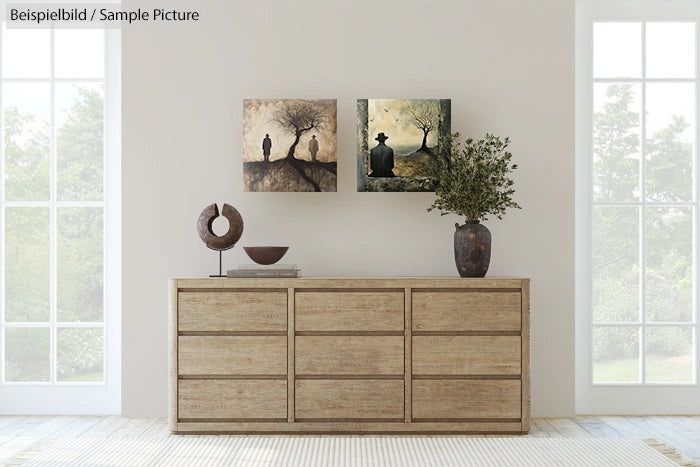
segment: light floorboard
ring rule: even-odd
[[[596,417],[588,416],[583,417],[576,417],[573,421],[587,431],[594,437],[607,438],[619,438],[624,436],[612,427],[604,423]]]
[[[111,437],[121,438],[136,437],[143,435],[151,426],[157,423],[158,419],[148,418],[134,418],[130,419],[112,434]]]
[[[76,420],[77,417],[61,416],[53,417],[37,417],[37,423],[30,423],[35,419],[32,417],[28,417],[29,420],[22,421],[18,427],[20,432],[17,435],[9,436],[5,439],[5,431],[3,430],[3,436],[0,440],[0,461],[10,458],[35,444],[37,441],[53,435],[67,425]],[[24,430],[25,427],[29,427],[28,429]]]
[[[593,435],[578,424],[572,418],[548,418],[550,419],[545,419],[559,434],[562,437],[572,438],[577,437],[593,437]]]
[[[129,419],[117,416],[106,416],[96,424],[86,431],[82,436],[89,437],[109,437],[117,431],[124,425],[129,422]]]
[[[657,416],[635,417],[609,416],[583,416],[571,418],[533,418],[529,437],[555,437],[576,438],[585,437],[616,438],[621,437],[647,439],[652,438],[676,449],[689,458],[700,464],[700,416]],[[13,457],[43,439],[58,437],[130,437],[159,438],[171,436],[166,419],[146,418],[126,418],[115,416],[70,417],[62,416],[0,416],[0,464],[5,460]]]

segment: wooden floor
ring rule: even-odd
[[[622,417],[614,416],[533,419],[529,437],[563,437],[567,438],[588,437],[617,437],[646,439],[651,438],[675,448],[687,457],[700,464],[700,417],[677,416]],[[141,418],[123,418],[115,416],[0,416],[0,464],[45,438],[52,437],[165,437],[170,436],[165,419]]]

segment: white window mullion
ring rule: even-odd
[[[121,357],[121,262],[121,238],[120,233],[121,217],[121,166],[120,162],[121,146],[121,116],[120,112],[121,98],[121,61],[110,59],[105,62],[105,83],[113,84],[104,88],[105,121],[104,146],[105,174],[109,173],[109,183],[104,183],[104,197],[105,209],[104,223],[105,227],[104,246],[105,253],[109,252],[104,261],[105,284],[109,283],[111,287],[105,287],[104,318],[104,341],[106,370],[104,377],[107,385],[117,385],[120,379]],[[105,57],[118,57],[120,53],[121,32],[118,28],[105,31]]]
[[[64,322],[58,321],[53,324],[58,327],[69,327],[84,328],[99,327],[104,324],[100,322]],[[12,322],[12,326],[23,327],[28,327],[45,328],[48,324],[45,322]]]
[[[56,247],[57,241],[56,237],[57,217],[56,205],[57,195],[57,171],[55,113],[56,104],[55,99],[55,30],[51,28],[50,33],[50,114],[49,118],[50,124],[50,234],[50,346],[50,382],[54,384],[57,380],[57,334],[55,324],[57,320],[57,282],[56,278],[57,262]]]
[[[642,22],[641,27],[641,76],[642,76],[640,93],[641,97],[640,134],[640,172],[639,176],[640,184],[640,235],[639,239],[640,253],[640,257],[639,261],[640,267],[640,285],[639,292],[640,320],[641,324],[640,333],[640,382],[645,384],[646,380],[646,259],[646,182],[645,178],[646,154],[646,22]]]
[[[694,220],[693,251],[695,269],[693,277],[693,307],[696,312],[694,317],[695,325],[693,338],[694,350],[694,372],[693,379],[697,384],[700,377],[700,291],[698,291],[698,275],[700,271],[700,253],[698,249],[700,237],[700,193],[697,192],[700,188],[700,133],[700,58],[697,57],[700,52],[700,20],[695,20],[695,123],[696,127],[694,153],[694,186],[693,195],[694,201],[693,216]]]
[[[104,208],[104,202],[98,201],[60,201],[52,204],[50,201],[10,201],[3,204],[8,207],[42,207],[49,208],[53,205],[60,207],[97,207]]]
[[[585,148],[584,152],[586,156],[583,164],[576,165],[578,170],[585,169],[584,198],[586,218],[581,221],[585,227],[585,271],[592,271],[593,267],[593,212],[594,208],[593,197],[594,190],[593,163],[593,133],[595,125],[594,98],[594,90],[595,82],[592,78],[585,87],[588,94],[585,99],[577,101],[578,106],[585,108],[586,118],[582,119],[585,123],[585,132],[580,145]],[[587,348],[585,350],[588,356],[593,354],[594,343],[592,303],[591,293],[584,293],[582,297],[583,305],[587,311],[586,316],[586,327],[585,331]],[[593,21],[586,23],[588,38],[586,55],[583,60],[577,60],[578,69],[585,69],[586,76],[593,76],[593,52],[594,48]],[[585,368],[587,372],[586,377],[588,381],[592,381],[594,372],[593,367],[594,363],[593,358],[588,358],[588,364]],[[593,283],[591,274],[586,274],[584,279],[586,291],[592,290]]]
[[[647,78],[595,78],[595,82],[601,83],[620,84],[639,84],[643,82],[652,83],[694,83],[696,79],[692,78]]]
[[[91,84],[100,83],[104,80],[101,78],[55,78],[55,77],[51,80],[59,84],[63,83],[74,84]],[[3,81],[9,83],[44,83],[48,80],[45,78],[3,78]]]
[[[5,329],[5,246],[5,227],[4,223],[5,215],[5,199],[4,166],[5,154],[4,150],[5,146],[4,130],[0,132],[0,384],[5,381]],[[4,129],[4,81],[0,80],[0,120],[0,129]],[[3,68],[3,62],[2,45],[5,39],[2,28],[0,26],[0,75]]]
[[[646,327],[682,327],[695,328],[696,323],[684,322],[650,322],[645,324]],[[599,327],[618,327],[637,328],[640,326],[639,323],[631,322],[606,322],[604,323],[594,323],[594,326]]]
[[[102,200],[103,204],[102,213],[103,231],[102,240],[103,244],[102,255],[103,260],[102,265],[103,284],[109,284],[110,278],[108,274],[109,268],[107,250],[108,241],[109,237],[108,232],[107,199],[108,179],[107,175],[111,173],[108,167],[109,141],[109,122],[108,113],[110,106],[109,96],[110,90],[107,86],[103,85],[103,150],[102,154],[103,168],[103,181]],[[104,286],[102,292],[103,309],[102,320],[102,334],[103,338],[102,342],[103,360],[103,380],[106,385],[109,380],[108,370],[111,365],[109,348],[107,319],[109,315],[108,310],[109,305],[108,300],[108,287]],[[109,75],[109,41],[105,33],[105,39],[103,42],[104,73],[103,78],[106,83]]]

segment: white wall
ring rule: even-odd
[[[486,223],[494,235],[490,274],[532,277],[532,404],[534,416],[570,416],[574,409],[574,217],[574,111],[574,0],[449,0],[437,2],[392,0],[252,1],[171,2],[172,6],[199,10],[201,19],[198,24],[126,27],[123,32],[123,415],[128,416],[165,416],[167,412],[167,278],[209,275],[217,270],[217,255],[202,244],[194,228],[199,212],[212,202],[233,204],[244,217],[245,229],[239,245],[223,255],[225,269],[246,261],[242,245],[283,244],[291,247],[283,262],[299,263],[305,276],[456,276],[452,248],[453,223],[462,219],[425,212],[435,195],[428,193],[356,193],[356,98],[452,98],[452,129],[476,137],[487,131],[512,138],[512,152],[520,167],[516,173],[516,199],[524,208]],[[338,193],[242,193],[242,100],[246,98],[338,98]],[[126,7],[161,7],[163,1],[126,2]]]

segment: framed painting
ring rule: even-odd
[[[451,99],[357,99],[358,130],[357,191],[389,192],[404,191],[432,191],[429,176],[432,165],[436,163],[437,158],[449,154],[448,144],[451,124]]]
[[[243,160],[244,190],[256,192],[335,192],[337,188],[337,101],[332,99],[250,99],[243,102]]]

